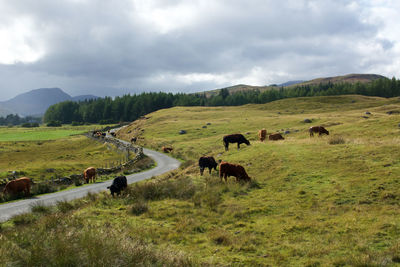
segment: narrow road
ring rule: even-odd
[[[111,181],[101,182],[73,189],[35,197],[14,202],[0,205],[0,222],[5,221],[18,214],[19,214],[31,211],[31,206],[38,202],[44,205],[53,205],[60,201],[66,200],[67,201],[79,198],[86,196],[89,192],[96,193],[106,190],[106,187],[111,186],[112,180]],[[148,149],[143,149],[144,154],[150,157],[155,161],[157,165],[155,168],[139,173],[126,176],[129,184],[150,178],[178,168],[180,165],[179,161],[164,154]]]

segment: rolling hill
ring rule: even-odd
[[[278,85],[258,86],[254,86],[242,84],[232,86],[203,92],[201,93],[205,93],[207,97],[211,96],[216,95],[223,89],[227,89],[231,95],[232,94],[243,91],[258,90],[261,92],[264,91],[274,89],[281,87],[290,87],[310,85],[315,85],[327,83],[350,83],[352,84],[358,82],[363,83],[367,83],[373,81],[377,79],[386,78],[385,76],[374,74],[347,74],[349,75],[331,77],[312,79],[314,80],[304,81],[299,80],[297,81],[289,81]]]
[[[85,99],[90,99],[97,98],[96,96],[90,95],[72,97],[63,91],[59,88],[40,88],[18,95],[11,99],[6,101],[0,102],[0,112],[2,109],[6,110],[2,112],[3,116],[11,113],[18,114],[23,116],[32,115],[42,115],[46,111],[48,107],[54,104],[65,101],[81,101]]]

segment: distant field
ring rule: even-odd
[[[77,127],[65,126],[57,128],[47,127],[31,128],[11,127],[0,127],[0,179],[10,177],[12,171],[16,171],[37,181],[41,181],[73,174],[80,173],[89,166],[100,167],[104,167],[125,160],[125,154],[117,152],[109,146],[89,139],[81,134],[90,130],[103,128],[105,126],[94,125]]]
[[[72,135],[79,134],[92,130],[96,128],[100,128],[103,126],[90,125],[88,126],[74,126],[52,127],[42,127],[34,128],[10,127],[0,127],[0,142],[5,141],[29,141],[50,140],[54,140],[67,137]]]
[[[138,136],[137,144],[160,150],[163,145],[173,146],[172,156],[185,160],[181,168],[167,175],[133,186],[123,197],[113,198],[103,193],[73,204],[69,213],[61,213],[60,208],[49,215],[27,215],[28,221],[24,227],[16,226],[24,218],[18,218],[4,225],[0,245],[1,263],[18,262],[22,265],[41,265],[40,260],[58,265],[72,262],[87,265],[94,262],[112,265],[112,255],[121,252],[119,265],[152,265],[145,261],[132,263],[131,259],[151,248],[153,265],[184,266],[394,266],[400,262],[400,114],[400,98],[389,99],[348,95],[342,96],[286,99],[261,105],[248,105],[237,107],[177,107],[162,110],[146,115],[146,119],[138,120],[119,132],[118,136],[127,140]],[[201,155],[211,155],[220,160],[241,164],[253,180],[250,184],[237,184],[231,176],[226,184],[220,182],[217,172],[200,176],[197,161]],[[251,141],[251,146],[241,145],[240,151],[232,144],[229,151],[223,149],[222,136],[232,133],[242,133]],[[281,132],[286,140],[260,142],[257,138],[257,130],[266,128],[268,133]],[[330,135],[310,138],[307,129],[312,125],[323,125],[330,131]],[[93,252],[81,254],[89,247],[95,247]],[[113,251],[116,244],[124,252]],[[13,253],[12,248],[19,248],[18,253]],[[305,123],[304,119],[310,119],[313,123]],[[186,134],[179,134],[179,130],[186,130]],[[45,244],[45,248],[39,250],[40,244]],[[46,236],[48,230],[55,235]],[[63,245],[67,236],[68,244]]]

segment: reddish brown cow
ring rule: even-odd
[[[172,151],[174,149],[172,147],[168,147],[164,146],[163,145],[162,150],[164,153],[168,153]]]
[[[266,138],[266,136],[267,132],[266,129],[261,129],[263,130],[259,130],[258,135],[259,138],[262,143]]]
[[[329,135],[329,131],[328,131],[322,126],[313,126],[309,128],[310,137],[313,137],[314,133],[318,133],[320,137],[323,134]]]
[[[94,183],[96,179],[96,169],[94,167],[90,167],[86,169],[83,174],[84,174],[84,179],[86,183],[94,182],[92,183]]]
[[[250,181],[251,179],[247,174],[244,168],[240,165],[235,164],[231,164],[227,162],[221,162],[220,166],[219,167],[219,175],[222,182],[222,178],[224,178],[225,182],[227,182],[227,178],[228,176],[232,176],[236,177],[236,181]]]
[[[13,194],[17,194],[21,192],[24,192],[26,196],[29,196],[30,194],[30,190],[31,182],[30,178],[26,177],[22,177],[8,182],[5,187],[3,191],[4,194],[8,193]]]
[[[274,134],[270,134],[269,136],[269,140],[284,140],[284,139],[280,133],[276,133]]]

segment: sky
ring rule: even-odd
[[[18,94],[38,88],[58,87],[72,96],[87,94],[110,96],[139,93],[145,91],[186,92],[199,92],[238,84],[261,85],[277,84],[293,80],[306,80],[355,73],[370,73],[399,78],[400,62],[400,0],[360,0],[356,1],[336,0],[122,0],[115,1],[101,0],[0,0],[0,101],[10,99]]]

